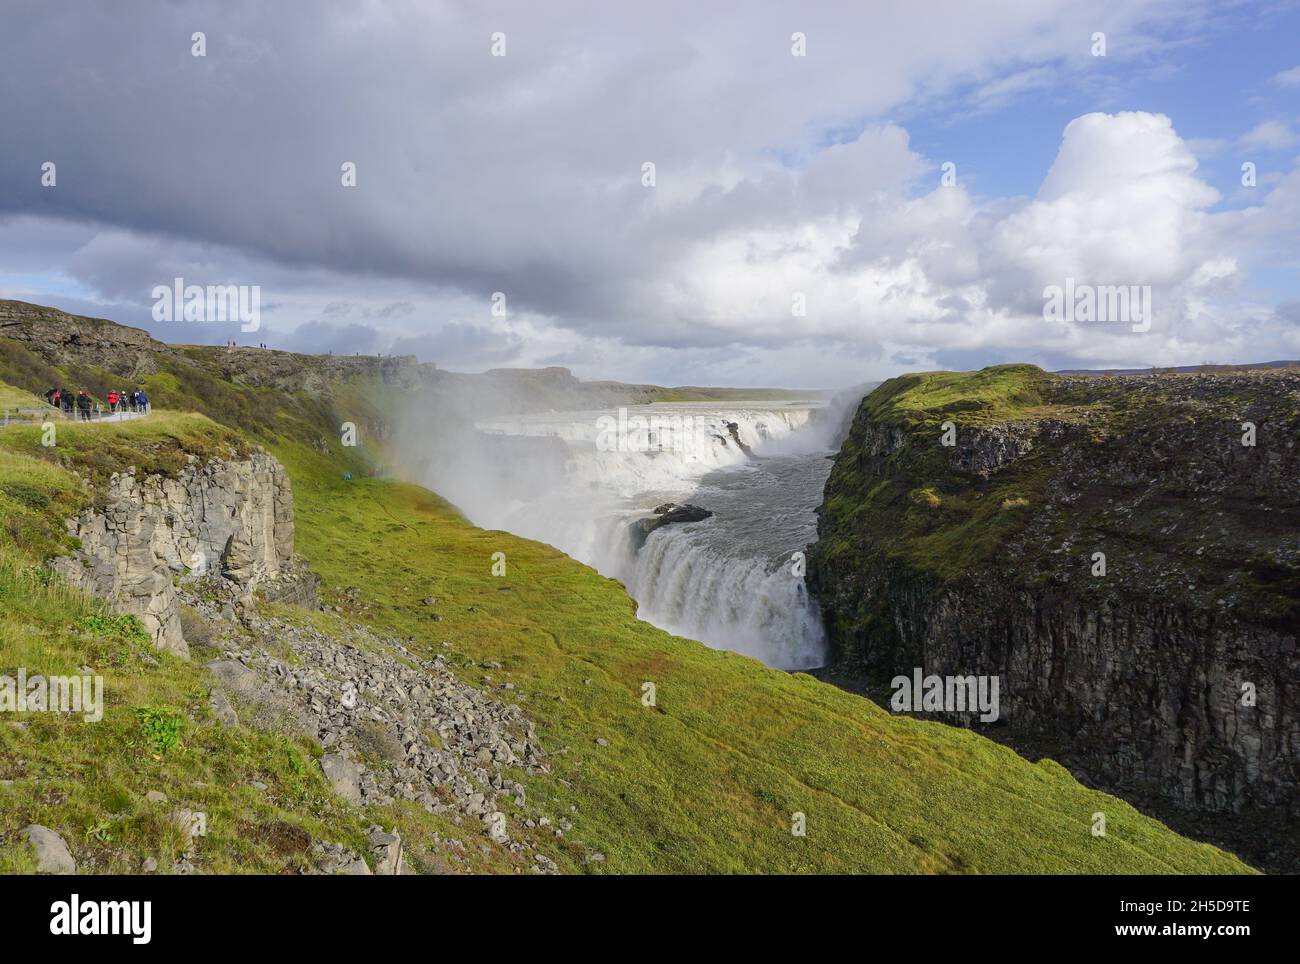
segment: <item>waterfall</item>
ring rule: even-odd
[[[828,466],[815,403],[777,403],[731,406],[698,403],[660,404],[617,410],[536,414],[479,421],[473,437],[463,436],[428,461],[425,481],[455,504],[477,525],[500,529],[550,544],[624,584],[638,603],[640,617],[671,632],[756,657],[772,667],[794,670],[823,665],[826,645],[820,613],[791,557],[815,537],[815,507]],[[629,527],[664,502],[692,502],[716,513],[711,519],[658,527],[638,549]]]

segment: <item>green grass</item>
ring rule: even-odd
[[[1045,405],[1040,392],[1042,385],[1052,377],[1035,366],[1023,364],[1010,364],[989,367],[975,372],[929,372],[903,375],[886,381],[868,396],[864,404],[875,420],[884,423],[935,424],[949,419],[959,426],[1003,422],[1049,414],[1064,414],[1058,407]]]
[[[208,834],[199,845],[197,863],[204,871],[279,873],[299,867],[300,852],[284,847],[285,827],[299,828],[300,833],[361,847],[364,822],[334,798],[315,767],[292,766],[292,760],[309,760],[317,750],[305,740],[243,727],[227,728],[214,721],[207,710],[208,678],[201,665],[151,649],[139,625],[68,589],[10,546],[0,549],[0,673],[79,675],[85,665],[104,677],[104,716],[100,722],[86,722],[81,715],[5,713],[0,721],[0,872],[32,871],[30,856],[18,843],[18,830],[32,822],[52,827],[71,845],[83,872],[139,873],[143,860],[152,856],[165,871],[184,851],[183,835],[167,816],[182,807],[208,813]],[[166,804],[145,800],[151,789],[166,794]],[[252,787],[254,780],[269,785],[265,793]]]
[[[36,424],[12,426],[0,437],[0,457],[34,458],[72,469],[101,488],[114,473],[136,468],[137,475],[158,474],[174,478],[192,458],[202,461],[217,457],[244,457],[251,451],[251,445],[244,436],[199,414],[155,410],[148,417],[124,422],[60,422],[53,425],[52,445],[45,445],[46,431]]]
[[[0,381],[0,412],[15,409],[48,408],[47,402],[30,392],[15,388]]]
[[[1113,797],[1086,789],[1050,760],[1034,764],[972,732],[890,715],[872,703],[808,677],[770,670],[751,659],[677,638],[638,620],[623,587],[545,545],[473,527],[440,498],[414,485],[379,479],[341,480],[351,453],[320,454],[296,439],[329,429],[328,412],[316,426],[303,414],[291,437],[259,436],[285,464],[294,485],[298,549],[321,575],[325,601],[343,603],[342,588],[360,586],[363,606],[350,617],[404,638],[423,656],[445,655],[466,680],[521,702],[550,754],[551,774],[527,778],[531,806],[575,825],[547,850],[564,870],[606,872],[930,872],[1236,873],[1250,868],[1212,847],[1187,841]],[[267,843],[278,825],[297,827],[319,839],[355,841],[365,820],[330,797],[310,759],[316,748],[278,734],[215,724],[206,709],[207,681],[198,665],[143,651],[130,633],[94,620],[109,614],[33,568],[58,540],[52,521],[89,497],[75,477],[130,460],[168,470],[162,447],[217,453],[232,442],[224,429],[200,417],[159,415],[156,420],[76,428],[52,453],[26,427],[0,431],[1,478],[32,487],[4,496],[23,516],[18,538],[0,530],[0,666],[52,672],[89,665],[105,673],[109,707],[101,724],[41,714],[22,729],[0,725],[0,789],[0,838],[12,842],[18,827],[39,821],[66,835],[89,870],[134,870],[144,855],[172,859],[180,842],[164,811],[177,805],[209,812],[210,835],[202,844],[202,870],[274,872],[298,860]],[[424,869],[440,869],[434,835],[465,838],[470,870],[517,870],[511,858],[479,848],[479,828],[456,828],[413,807],[395,806],[365,816],[398,826]],[[338,636],[345,625],[334,615],[302,613],[295,617]],[[144,719],[173,719],[182,720],[164,748]],[[30,869],[20,848],[6,847],[0,869]],[[1106,813],[1108,836],[1091,836],[1092,814]],[[143,802],[150,788],[169,794],[168,809]],[[806,837],[790,833],[794,813],[806,815]],[[496,552],[506,554],[506,576],[491,575]],[[646,681],[656,686],[656,706],[641,703]],[[43,506],[30,494],[45,487],[53,494]],[[254,778],[272,785],[265,795],[250,788]]]

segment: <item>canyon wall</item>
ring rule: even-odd
[[[829,479],[808,575],[821,603],[838,665],[881,683],[919,667],[927,674],[1000,676],[1000,727],[1122,797],[1162,800],[1181,811],[1239,817],[1272,843],[1289,839],[1294,852],[1300,808],[1300,374],[1282,371],[1099,378],[1048,376],[1028,366],[1009,366],[968,375],[909,376],[888,382],[863,402]],[[949,721],[982,726],[969,715]]]

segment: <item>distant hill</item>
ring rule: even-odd
[[[107,320],[69,314],[58,309],[10,300],[0,300],[1,379],[39,393],[53,386],[54,368],[62,369],[63,377],[101,398],[111,388],[121,388],[123,380],[140,382],[168,372],[181,384],[195,387],[212,378],[270,391],[320,393],[333,384],[350,379],[370,379],[408,397],[413,393],[429,397],[430,403],[476,416],[522,411],[569,410],[670,401],[755,400],[819,397],[816,392],[766,388],[756,389],[663,386],[580,380],[564,367],[533,369],[498,368],[479,374],[450,372],[411,356],[297,354],[273,349],[175,344],[158,341],[144,331]]]
[[[1204,364],[1200,365],[1167,367],[1157,366],[1142,368],[1118,369],[1073,369],[1059,370],[1055,374],[1070,375],[1148,375],[1154,373],[1199,373],[1244,371],[1260,369],[1291,369],[1300,367],[1300,360],[1277,360],[1263,362],[1235,364]]]

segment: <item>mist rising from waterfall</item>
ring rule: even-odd
[[[475,524],[542,541],[624,583],[638,603],[640,617],[675,633],[753,656],[776,668],[807,669],[824,663],[825,639],[816,602],[810,599],[795,556],[815,537],[814,514],[829,465],[824,457],[837,445],[843,414],[817,401],[751,403],[674,403],[520,415],[489,415],[453,425],[428,421],[404,426],[404,446],[414,459],[417,479],[452,502]],[[639,546],[631,531],[634,520],[652,518],[653,508],[667,502],[698,504],[714,512],[712,519],[657,528]]]

